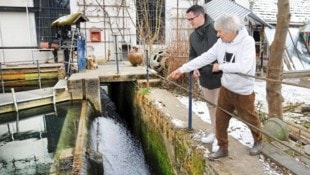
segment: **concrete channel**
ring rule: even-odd
[[[166,90],[161,88],[161,81],[156,78],[155,73],[152,73],[150,80],[146,81],[146,68],[141,66],[133,67],[127,62],[121,62],[120,68],[120,72],[116,72],[114,63],[108,63],[103,65],[99,65],[99,69],[74,74],[67,80],[61,80],[52,88],[41,89],[32,91],[20,92],[15,93],[16,98],[15,102],[3,99],[12,99],[12,94],[4,94],[0,95],[1,100],[0,107],[0,112],[7,112],[25,109],[41,105],[53,104],[69,100],[84,100],[80,120],[75,148],[64,151],[64,155],[68,156],[72,156],[73,165],[71,174],[80,174],[83,170],[83,157],[87,149],[87,119],[88,101],[97,112],[101,112],[100,91],[100,85],[104,84],[108,84],[108,90],[121,113],[129,115],[129,120],[133,120],[135,131],[141,134],[143,144],[147,147],[147,155],[151,155],[153,163],[158,167],[158,173],[165,174],[211,174],[232,175],[230,174],[247,175],[249,174],[256,175],[266,174],[263,163],[259,160],[259,156],[250,156],[246,146],[241,145],[238,141],[231,137],[229,138],[230,146],[229,148],[230,156],[216,161],[208,161],[206,154],[211,146],[207,144],[204,144],[194,138],[195,134],[201,130],[208,131],[210,125],[202,120],[194,114],[193,119],[193,129],[188,131],[186,123],[188,122],[186,107],[178,100],[176,95]],[[295,174],[307,174],[310,170],[306,167],[290,160],[292,166],[297,168],[290,170]],[[273,149],[266,147],[262,153],[266,156],[274,154],[278,154],[278,150],[269,152]],[[180,127],[172,121],[177,120],[186,125]],[[22,96],[28,100],[21,100]]]

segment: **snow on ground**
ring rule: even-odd
[[[299,103],[310,104],[310,89],[289,85],[282,85],[282,94],[284,98],[283,106],[291,104]],[[250,132],[249,128],[242,122],[236,119],[232,118],[228,129],[229,134],[236,139],[242,144],[249,147],[253,146],[253,139]],[[254,90],[256,95],[256,100],[255,105],[260,107],[260,111],[267,113],[268,109],[266,97],[266,82],[264,81],[257,80],[255,86]],[[193,100],[192,109],[195,114],[200,117],[203,122],[211,123],[210,118],[206,102]],[[263,164],[267,175],[278,175],[282,174],[280,173],[270,167],[270,164],[266,163],[261,156],[260,160]],[[180,96],[176,98],[178,98],[181,103],[188,107],[188,97]],[[199,140],[208,134],[203,131],[199,131],[194,137],[195,139]],[[290,112],[284,113],[285,120],[292,116],[297,115]],[[212,151],[216,151],[217,147],[216,147],[215,143]]]

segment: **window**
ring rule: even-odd
[[[138,44],[151,44],[155,43],[157,44],[164,43],[165,41],[165,37],[164,33],[165,27],[165,0],[146,0],[142,1],[136,1],[137,17],[137,40]]]

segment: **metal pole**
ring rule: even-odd
[[[36,60],[37,64],[38,78],[39,87],[41,90],[41,83],[40,72],[40,68],[38,60]]]
[[[56,104],[56,91],[57,90],[53,89],[53,103],[55,116],[58,116]]]
[[[188,115],[188,129],[191,130],[192,130],[192,96],[193,92],[192,94],[193,86],[192,87],[193,82],[192,84],[193,71],[191,71],[189,75],[189,92],[188,97],[189,95],[189,100]]]
[[[16,114],[16,128],[17,134],[19,131],[19,117],[20,119],[19,115],[19,111],[17,111]]]
[[[30,25],[29,16],[28,1],[26,4],[26,18],[28,29],[27,27],[28,31],[29,42],[31,42],[28,44],[32,45],[33,44],[32,41],[31,30],[32,32]],[[34,64],[34,59],[33,50],[29,51],[31,52],[31,56],[33,64]]]
[[[12,96],[13,96],[13,100],[15,108],[16,114],[16,128],[18,134],[19,131],[19,113],[18,104],[14,88],[11,88]]]
[[[147,80],[147,88],[149,88],[149,61],[148,50],[145,50],[146,60],[146,64],[147,78],[146,76]]]
[[[4,86],[3,75],[2,68],[2,64],[0,61],[0,65],[1,79],[1,83],[3,95],[5,92]]]
[[[16,97],[14,88],[11,88],[12,95],[15,108],[15,111],[18,113],[19,110],[18,109],[17,98]]]
[[[14,141],[14,135],[11,131],[9,123],[7,123],[8,131],[9,136],[10,136],[12,141]]]
[[[116,61],[117,74],[119,74],[119,67],[118,58],[117,45],[117,35],[115,34],[113,34],[115,38],[115,49],[116,59],[115,57]]]
[[[2,35],[1,26],[1,21],[0,24],[0,42],[1,46],[5,46],[3,44],[3,40],[2,37],[3,39]],[[2,62],[6,63],[5,62],[4,49],[1,49],[1,62]]]

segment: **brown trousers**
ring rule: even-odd
[[[228,135],[227,131],[231,117],[230,113],[231,114],[236,110],[239,117],[246,122],[254,126],[259,129],[261,129],[261,124],[258,116],[255,110],[254,101],[255,103],[255,96],[254,92],[249,95],[242,95],[234,93],[223,87],[221,87],[220,90],[218,100],[218,107],[216,111],[216,137],[218,141],[218,145],[223,149],[228,149]],[[251,131],[254,141],[262,141],[262,135],[260,131],[248,125]],[[224,109],[225,111],[221,110]]]

